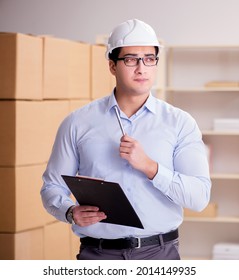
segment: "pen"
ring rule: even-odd
[[[114,107],[115,111],[118,121],[119,124],[122,132],[123,136],[126,134],[123,127],[119,114],[117,107],[116,106]]]

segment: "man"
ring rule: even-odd
[[[151,91],[156,75],[158,55],[162,48],[153,29],[147,23],[134,19],[122,23],[114,29],[109,38],[106,55],[109,60],[109,69],[116,79],[116,86],[111,95],[95,101],[72,113],[63,122],[58,131],[52,153],[46,170],[43,176],[44,184],[41,191],[43,203],[48,212],[61,221],[72,223],[72,228],[75,234],[81,238],[81,247],[77,259],[180,259],[178,248],[178,229],[183,219],[183,206],[200,212],[209,202],[211,185],[206,154],[200,131],[194,119],[187,113],[153,97]],[[69,198],[70,192],[61,177],[62,174],[73,176],[77,174],[81,175],[101,178],[105,180],[119,183],[142,222],[144,229],[105,223],[100,222],[107,218],[107,213],[103,213],[98,207],[86,205],[74,205],[73,201]],[[125,132],[123,136],[118,124],[115,112],[115,107],[118,112]]]

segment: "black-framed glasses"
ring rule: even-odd
[[[142,60],[143,64],[146,66],[153,66],[157,65],[159,57],[153,56],[144,57],[128,57],[118,58],[114,60],[116,61],[123,60],[125,65],[131,67],[137,66],[138,65],[140,60]]]

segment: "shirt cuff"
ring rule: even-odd
[[[64,218],[65,222],[69,223],[67,219],[66,218],[66,213],[69,208],[73,206],[74,206],[76,205],[71,203],[73,202],[66,200],[68,201],[64,201],[66,202],[61,206],[60,210],[62,214],[63,213],[64,214]]]
[[[61,203],[58,204],[60,205],[52,204],[50,205],[52,206],[47,207],[47,211],[52,215],[58,220],[65,222],[68,222],[66,218],[66,213],[69,208],[70,207],[74,205],[72,200],[68,199],[67,199]]]
[[[167,168],[163,166],[158,163],[158,171],[156,175],[155,176],[152,181],[154,186],[158,189],[163,193],[166,195],[167,195],[169,190],[169,186],[171,185],[173,178],[174,173],[170,170]]]

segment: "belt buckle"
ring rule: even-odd
[[[141,248],[141,238],[138,237],[136,238],[138,242],[138,246],[134,247],[137,249],[137,248]]]

